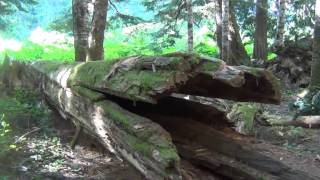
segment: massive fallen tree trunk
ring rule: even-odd
[[[68,75],[68,87],[72,88],[77,94],[87,95],[82,88],[77,90],[77,87],[83,87],[90,90],[113,95],[135,101],[141,101],[156,104],[158,100],[174,92],[191,94],[200,96],[224,98],[240,101],[251,101],[271,103],[279,103],[280,97],[278,82],[270,72],[262,69],[250,68],[242,66],[236,67],[226,66],[223,61],[201,57],[197,55],[191,54],[174,53],[168,55],[156,57],[145,57],[141,56],[128,58],[115,61],[103,62],[102,61],[77,64],[73,64]],[[39,63],[34,65],[35,68],[44,73],[50,73],[65,64],[59,63],[53,63],[49,66],[45,63]]]
[[[122,108],[115,103],[104,98],[103,95],[93,91],[91,92],[85,88],[79,87],[72,89],[68,88],[67,83],[68,77],[75,66],[66,64],[46,63],[41,62],[32,64],[15,64],[14,67],[20,69],[19,75],[21,79],[22,86],[37,87],[41,90],[50,106],[57,110],[64,119],[72,120],[75,125],[82,127],[89,134],[97,138],[105,148],[123,158],[129,162],[149,179],[160,179],[164,178],[173,179],[180,179],[179,157],[175,147],[172,142],[171,137],[162,127],[148,119],[132,113]],[[74,91],[86,92],[89,96],[78,96]]]
[[[250,144],[230,129],[231,126],[224,113],[214,107],[170,96],[171,93],[183,93],[211,97],[219,97],[241,101],[253,101],[275,103],[280,101],[279,87],[275,78],[267,70],[244,67],[231,67],[218,60],[213,60],[195,55],[177,53],[159,57],[133,57],[117,61],[105,62],[91,62],[76,64],[50,62],[20,63],[16,62],[4,73],[11,77],[4,78],[6,83],[14,82],[18,85],[24,86],[39,87],[50,105],[56,109],[65,119],[69,119],[95,137],[107,148],[119,155],[130,163],[149,179],[179,179],[186,176],[186,168],[182,162],[189,162],[192,168],[196,168],[195,172],[207,172],[231,179],[257,179],[263,177],[286,179],[299,179],[302,175],[306,179],[314,179],[301,172],[292,170],[278,161],[263,155],[251,148]],[[11,74],[13,66],[17,73]]]

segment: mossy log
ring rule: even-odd
[[[144,117],[151,119],[159,124],[169,132],[181,158],[202,170],[217,174],[227,179],[270,179],[297,180],[301,179],[316,180],[318,178],[301,171],[293,169],[285,165],[280,161],[264,154],[260,153],[261,149],[257,149],[254,144],[251,143],[252,139],[246,136],[240,135],[230,128],[232,126],[229,122],[224,113],[211,106],[173,97],[168,97],[160,99],[157,105],[151,105],[147,103],[142,103],[138,102],[134,107],[130,101],[119,98],[113,97],[112,100],[129,111]],[[197,174],[191,179],[197,179]],[[182,167],[184,173],[185,169]]]
[[[40,62],[28,64],[22,63],[17,63],[14,67],[19,69],[20,84],[24,87],[38,88],[43,94],[48,104],[60,113],[63,118],[71,120],[77,126],[81,126],[85,132],[93,136],[107,149],[130,163],[148,179],[181,179],[180,170],[180,159],[175,146],[172,142],[170,134],[159,125],[148,119],[132,113],[124,109],[115,103],[109,100],[102,94],[80,87],[75,87],[78,89],[68,88],[67,84],[68,78],[73,70],[74,65],[63,63],[50,63]],[[85,95],[79,95],[73,91],[86,92]]]
[[[256,117],[259,111],[259,108],[257,104],[251,103],[241,102],[243,103],[234,103],[230,111],[227,115],[227,116],[235,125],[235,130],[241,134],[248,135],[252,135],[253,133],[255,122]]]
[[[251,101],[273,103],[280,103],[280,92],[279,85],[275,77],[269,71],[241,66],[237,67],[227,66],[220,60],[206,58],[191,54],[176,53],[157,57],[133,57],[122,59],[117,61],[76,63],[49,62],[17,63],[19,72],[14,74],[22,86],[30,86],[41,90],[49,104],[53,107],[66,119],[72,120],[74,124],[82,126],[85,131],[94,136],[109,150],[118,154],[128,161],[149,179],[181,179],[181,173],[180,158],[187,160],[200,169],[209,169],[198,163],[203,162],[214,166],[209,171],[218,171],[220,176],[236,179],[237,175],[245,178],[254,179],[257,175],[248,171],[252,168],[272,175],[279,173],[278,167],[284,171],[277,161],[272,161],[256,152],[243,150],[241,143],[235,142],[231,137],[223,136],[218,131],[232,126],[226,117],[225,113],[216,108],[170,96],[173,93],[180,93],[210,97],[217,97],[242,101]],[[212,154],[221,154],[227,158],[213,158],[203,161],[204,157],[195,156],[197,147],[204,147]],[[243,170],[241,165],[228,164],[229,158],[243,163],[251,167]],[[236,174],[230,176],[229,170],[235,170]],[[252,159],[252,155],[259,160]]]
[[[242,66],[236,67],[226,66],[224,62],[216,59],[207,58],[194,54],[173,53],[168,55],[152,57],[137,56],[118,60],[108,61],[99,61],[76,64],[72,64],[71,72],[68,78],[67,86],[73,89],[75,93],[82,95],[88,95],[87,93],[93,91],[112,95],[131,100],[134,102],[139,101],[156,104],[158,100],[174,92],[200,96],[221,98],[239,101],[250,101],[270,103],[280,103],[280,89],[277,79],[268,71],[261,69],[253,68]],[[44,73],[51,72],[60,67],[66,65],[63,63],[38,63],[33,66]],[[89,89],[89,92],[83,89]]]

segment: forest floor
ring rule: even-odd
[[[74,127],[69,121],[65,121],[43,103],[41,103],[40,98],[29,92],[24,91],[18,91],[10,92],[8,96],[5,92],[0,97],[0,116],[2,113],[7,117],[0,120],[2,129],[7,129],[7,132],[2,132],[0,127],[0,180],[4,179],[109,179],[136,180],[143,179],[142,175],[127,163],[120,160],[114,155],[105,150],[90,137],[82,134],[74,150],[70,149],[70,144],[74,131]],[[264,126],[257,124],[255,128],[255,132],[251,142],[261,153],[279,160],[293,169],[304,171],[314,176],[320,177],[320,130],[316,129],[302,128],[289,126],[285,127],[281,126]],[[284,91],[282,105],[262,105],[263,112],[272,115],[280,120],[288,118],[289,110],[288,105],[292,100],[297,92],[289,91]]]
[[[293,169],[300,170],[320,178],[320,129],[316,129],[290,126],[268,126],[256,125],[255,130],[255,139],[257,139],[255,142],[257,148],[262,150],[260,152],[264,154],[272,157],[279,160]],[[290,121],[290,120],[294,114],[289,108],[290,104],[294,102],[297,97],[295,96],[303,90],[287,90],[283,91],[282,100],[280,105],[262,105],[261,109],[263,114],[267,114],[273,118],[273,122],[279,122]]]
[[[91,137],[83,133],[80,136],[74,150],[70,148],[70,143],[73,137],[75,130],[70,121],[65,121],[53,111],[49,110],[47,106],[42,103],[36,98],[32,97],[33,95],[28,92],[23,92],[19,91],[14,93],[10,92],[8,97],[4,92],[0,97],[0,112],[7,116],[5,119],[1,118],[0,122],[5,122],[8,132],[3,134],[0,127],[0,180],[15,180],[44,179],[48,180],[55,179],[108,179],[112,180],[117,179],[125,180],[138,179],[143,179],[142,175],[131,166],[103,148]]]

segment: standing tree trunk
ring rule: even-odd
[[[89,4],[92,0],[73,0],[72,3],[73,24],[74,43],[75,53],[75,60],[78,61],[87,61],[89,57],[88,55],[89,49],[88,38],[90,30],[90,13]]]
[[[192,4],[192,0],[186,0],[186,4],[188,16],[188,52],[193,52],[193,15]]]
[[[239,31],[239,27],[237,23],[233,5],[231,3],[230,6],[230,29],[231,42],[230,47],[230,54],[229,63],[230,65],[234,65],[249,64],[249,57],[242,42],[241,37]]]
[[[278,14],[277,27],[277,31],[276,38],[274,46],[277,47],[283,47],[284,45],[284,35],[285,17],[285,5],[286,1],[284,0],[278,0],[277,2],[278,10]]]
[[[222,0],[215,0],[215,13],[216,29],[216,33],[215,31],[217,38],[217,43],[219,48],[220,54],[220,59],[222,59],[221,53],[222,45],[222,6],[221,8],[222,4]]]
[[[259,60],[267,60],[267,14],[268,4],[268,0],[257,0],[256,5],[256,17],[255,28],[256,28],[255,32],[255,36],[253,58]]]
[[[311,82],[310,86],[312,89],[316,89],[320,88],[320,0],[316,0],[315,15],[314,37],[313,44],[313,59],[311,73]]]
[[[237,23],[232,4],[230,4],[229,7],[229,27],[231,40],[229,46],[230,44],[229,58],[227,62],[230,65],[234,65],[247,64],[248,59],[249,59],[246,51],[242,43],[242,42],[239,31],[239,27]],[[216,0],[215,7],[216,34],[217,36],[217,43],[220,50],[220,58],[222,58],[221,54],[222,48],[222,1],[220,0]]]
[[[104,33],[106,25],[106,18],[107,14],[108,0],[73,0],[73,24],[74,28],[73,30],[74,36],[75,58],[76,61],[103,60],[104,53],[103,49]]]
[[[90,38],[89,43],[90,41],[89,48],[89,54],[90,60],[103,60],[104,58],[104,51],[103,47],[104,37],[104,32],[106,28],[106,23],[108,4],[108,0],[96,0],[94,6],[94,10],[92,20],[91,28],[91,32],[89,38]]]
[[[229,61],[230,55],[230,37],[229,20],[229,0],[222,0],[222,9],[221,7],[222,13],[222,35],[221,52],[221,59],[228,63],[229,65],[230,59]]]

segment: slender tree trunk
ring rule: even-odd
[[[72,3],[73,23],[74,44],[75,52],[75,60],[78,61],[86,61],[88,58],[89,46],[88,42],[88,38],[90,30],[90,13],[89,4],[92,0],[73,0]]]
[[[253,58],[259,60],[267,60],[267,14],[268,4],[268,0],[257,0],[256,7],[256,21],[255,28],[256,26],[255,34],[254,49]]]
[[[193,18],[192,0],[186,0],[186,5],[188,16],[188,52],[193,52],[193,24],[194,19]]]
[[[229,0],[222,0],[222,9],[221,7],[222,13],[222,35],[221,52],[221,59],[228,63],[229,62],[230,54],[230,37],[229,20]]]
[[[222,4],[222,0],[215,0],[215,13],[216,29],[216,33],[215,31],[217,38],[217,43],[219,48],[220,54],[220,59],[222,59],[221,51],[222,47],[222,10],[221,8]]]
[[[283,47],[284,45],[284,34],[285,18],[285,10],[286,4],[285,6],[286,1],[284,0],[278,0],[277,2],[278,10],[278,14],[277,27],[277,31],[275,43],[275,47]]]
[[[229,7],[230,8],[229,13],[229,27],[231,40],[230,41],[230,45],[229,58],[227,62],[230,65],[234,65],[247,64],[248,60],[249,59],[246,51],[242,43],[242,42],[239,31],[239,27],[237,23],[232,4],[230,4]],[[216,32],[217,38],[217,43],[220,50],[220,57],[222,60],[222,54],[221,56],[222,48],[222,1],[220,0],[216,0],[215,7]]]
[[[313,59],[311,73],[311,82],[310,86],[312,89],[316,88],[316,89],[320,88],[320,0],[316,0],[315,15],[314,37],[313,44]]]
[[[90,42],[89,46],[89,54],[90,60],[103,60],[104,58],[104,50],[103,46],[104,38],[104,34],[106,27],[107,10],[108,6],[108,0],[96,0],[94,6],[94,10],[92,19],[91,30],[89,42]]]

